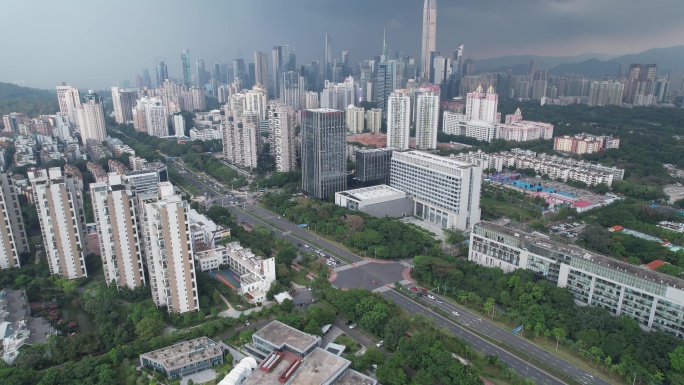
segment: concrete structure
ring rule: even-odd
[[[198,294],[194,268],[192,245],[190,235],[187,216],[190,205],[177,194],[173,185],[168,182],[158,183],[158,190],[156,194],[146,194],[139,196],[142,235],[153,300],[156,306],[166,306],[169,313],[182,313],[199,310]]]
[[[223,130],[215,129],[198,129],[194,128],[189,131],[191,141],[198,140],[206,141],[209,140],[222,140],[224,135]]]
[[[82,139],[82,143],[86,143],[88,139],[92,139],[102,143],[106,138],[106,129],[104,117],[104,112],[101,98],[90,89],[81,108],[76,108],[77,114],[77,119],[80,133]]]
[[[0,173],[0,222],[6,225],[0,227],[0,269],[15,267],[20,267],[19,254],[29,251],[29,247],[18,198],[18,193],[15,187],[15,182],[11,174],[4,173]]]
[[[356,105],[358,101],[358,88],[353,77],[350,76],[340,83],[334,83],[326,80],[324,83],[324,88],[321,92],[319,103],[321,108],[327,108],[343,110],[350,105]]]
[[[305,78],[300,75],[297,71],[292,70],[292,71],[283,72],[279,80],[280,84],[279,88],[280,92],[280,96],[279,98],[281,102],[292,107],[296,110],[301,109],[301,95],[306,92],[306,85]]]
[[[172,116],[172,123],[174,130],[175,136],[177,137],[181,137],[185,135],[185,122],[184,118],[182,114],[178,112],[174,112]]]
[[[391,94],[388,99],[387,110],[387,146],[401,150],[405,150],[409,148],[411,109],[411,101],[406,90],[398,90]]]
[[[157,350],[141,354],[140,358],[142,366],[161,373],[170,379],[180,377],[208,369],[215,365],[223,364],[223,350],[219,344],[206,337],[201,337],[188,341],[182,342]]]
[[[505,124],[496,124],[496,137],[499,139],[522,142],[522,141],[541,140],[539,139],[547,140],[553,137],[554,125],[547,123],[523,120],[523,118],[519,107],[514,114],[506,115]]]
[[[260,51],[254,51],[255,80],[255,84],[258,84],[266,88],[268,87],[269,81],[268,64],[267,53]]]
[[[42,343],[49,337],[57,333],[47,321],[42,318],[35,318],[30,316],[31,311],[25,290],[14,290],[6,288],[0,291],[0,337],[2,340],[3,349],[2,358],[8,365],[12,365],[18,354],[21,347],[25,345],[32,345],[36,343]]]
[[[191,239],[195,252],[216,247],[216,244],[226,238],[230,238],[230,230],[216,223],[204,215],[193,209],[188,211],[188,220]]]
[[[397,88],[397,72],[398,62],[395,60],[388,60],[377,65],[377,80],[376,82],[377,86],[375,92],[376,97],[375,98],[376,104],[382,111],[383,115],[386,119],[388,112],[388,101],[390,96]]]
[[[295,112],[293,108],[282,103],[273,101],[269,103],[268,116],[269,131],[272,138],[272,143],[271,152],[275,160],[276,166],[276,170],[280,172],[286,172],[293,171],[296,167],[296,148],[297,146],[295,133],[296,127]]]
[[[116,173],[109,173],[106,182],[99,182],[90,184],[90,191],[94,217],[98,231],[100,251],[105,278],[107,285],[115,285],[118,289],[126,287],[132,290],[145,284],[145,277],[143,269],[143,258],[137,220],[137,209],[134,196],[129,187],[125,186],[122,177]]]
[[[365,128],[365,124],[364,109],[361,107],[357,107],[351,104],[346,107],[346,118],[347,130],[352,133],[362,133]]]
[[[366,126],[368,130],[372,133],[380,133],[382,128],[382,110],[377,108],[372,108],[366,112]]]
[[[86,244],[85,239],[85,220],[83,212],[83,205],[82,192],[77,190],[66,175],[58,168],[50,168],[49,170],[39,169],[28,171],[28,177],[32,187],[43,240],[44,248],[51,274],[58,275],[68,279],[73,279],[87,276],[85,261]]]
[[[389,184],[390,168],[392,153],[395,149],[391,147],[384,147],[375,149],[359,149],[355,151],[355,156],[356,166],[354,179],[358,184],[366,186],[377,184]]]
[[[622,103],[625,85],[623,82],[611,81],[593,81],[591,84],[588,100],[588,106],[595,106],[621,105]]]
[[[419,88],[416,95],[415,112],[416,148],[422,150],[435,149],[437,144],[437,134],[440,108],[439,107],[439,87],[434,85],[428,85]]]
[[[430,77],[431,61],[431,53],[436,52],[436,25],[437,19],[436,0],[424,0],[423,17],[422,42],[421,51],[421,68],[422,78],[427,81]]]
[[[224,138],[223,145],[225,158],[230,162],[248,168],[252,168],[257,166],[259,152],[261,148],[260,123],[260,117],[262,113],[259,109],[259,103],[248,103],[248,98],[246,93],[237,93],[230,97],[225,106],[224,131]]]
[[[357,210],[376,217],[401,217],[413,214],[413,202],[406,192],[397,189],[386,185],[377,185],[375,186],[367,187],[351,190],[342,191],[335,194],[335,203],[340,206],[353,210]]]
[[[414,205],[413,214],[417,215],[442,228],[456,228],[462,230],[471,229],[474,224],[480,221],[480,210],[479,205],[482,174],[482,167],[450,158],[446,158],[419,151],[395,151],[392,156],[391,164],[390,185],[395,188],[405,191],[414,199]]]
[[[152,192],[157,192],[158,183],[168,181],[168,170],[166,164],[159,162],[144,162],[144,164],[140,164],[137,170],[130,171],[126,169],[121,169],[117,170],[118,173],[125,175],[125,180],[136,193],[137,194]]]
[[[226,245],[196,253],[196,259],[198,260],[201,271],[205,271],[218,269],[222,265],[228,265],[232,271],[239,274],[240,280],[239,294],[246,296],[249,302],[253,303],[266,301],[266,294],[276,278],[275,257],[264,259],[256,255],[248,248],[246,249],[241,246],[239,242],[232,242]]]
[[[275,351],[288,351],[299,357],[305,357],[321,345],[321,337],[308,334],[282,323],[278,321],[273,321],[262,328],[252,335],[252,340],[253,346],[258,350],[267,355]]]
[[[135,91],[123,90],[118,87],[111,87],[112,98],[115,120],[119,124],[126,124],[133,121],[132,109],[136,106],[137,93]]]
[[[490,222],[480,222],[474,227],[470,240],[469,260],[485,266],[497,267],[507,272],[521,268],[529,270],[555,285],[568,289],[572,294],[577,304],[603,307],[615,315],[625,315],[636,319],[644,330],[658,330],[673,334],[680,338],[684,336],[684,280],[643,268],[571,245],[551,240],[546,234],[532,233],[520,229],[498,225]]]
[[[303,110],[302,118],[301,143],[302,188],[306,194],[321,199],[325,199],[332,196],[339,191],[346,190],[347,184],[346,130],[345,116],[342,111],[321,108],[310,110]]]
[[[620,139],[611,136],[601,135],[600,136],[583,133],[582,134],[578,134],[573,137],[566,135],[562,137],[554,137],[554,150],[564,152],[579,154],[589,154],[608,149],[618,149],[620,144]]]

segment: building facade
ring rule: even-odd
[[[355,151],[355,159],[356,163],[355,176],[355,182],[362,186],[367,186],[381,184],[389,184],[390,168],[392,154],[395,149],[391,147],[385,147],[376,149],[359,149]]]
[[[416,136],[416,148],[422,150],[436,149],[439,114],[440,110],[439,105],[439,86],[420,87],[416,97],[415,110],[416,118],[415,122]]]
[[[456,228],[462,230],[471,229],[474,224],[480,221],[480,192],[483,167],[451,158],[442,157],[419,151],[397,151],[392,154],[390,177],[390,185],[395,188],[407,192],[414,201],[413,213],[441,228]]]
[[[410,98],[404,90],[399,90],[391,94],[388,99],[387,106],[387,146],[401,150],[408,149],[409,145],[410,131],[411,107],[411,102]]]
[[[20,267],[20,263],[19,254],[29,251],[28,241],[24,225],[14,180],[11,176],[4,172],[0,174],[0,222],[6,225],[0,227],[0,269],[16,267]]]
[[[271,102],[269,106],[268,117],[269,130],[272,137],[272,143],[271,152],[275,160],[277,172],[287,172],[295,170],[296,166],[296,138],[295,133],[296,125],[294,108],[279,102]]]
[[[333,196],[335,192],[346,190],[347,184],[346,129],[345,114],[338,110],[320,108],[311,110],[304,110],[302,116],[301,147],[302,181],[302,188],[308,195],[323,199]]]

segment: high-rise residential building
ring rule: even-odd
[[[175,112],[172,116],[172,123],[174,131],[176,137],[181,137],[185,135],[185,120],[183,116],[180,112]]]
[[[301,107],[301,102],[302,94],[306,92],[305,85],[305,79],[295,71],[289,71],[287,72],[283,72],[281,77],[279,89],[280,89],[280,101],[285,104],[292,106],[295,110],[299,110]]]
[[[451,72],[452,68],[451,59],[447,57],[439,56],[435,56],[432,60],[432,67],[431,72],[430,83],[440,85],[446,84],[451,77]]]
[[[112,98],[115,121],[119,124],[126,124],[133,121],[132,110],[136,106],[137,94],[135,91],[123,90],[117,87],[111,87]]]
[[[466,110],[465,112],[466,120],[476,120],[493,123],[497,123],[500,121],[500,117],[497,111],[498,109],[498,94],[494,93],[494,88],[490,85],[485,94],[481,85],[480,84],[475,92],[468,93],[466,99]]]
[[[480,193],[482,174],[482,166],[472,164],[419,151],[395,151],[392,155],[390,177],[390,185],[408,193],[414,199],[414,214],[442,228],[455,228],[461,230],[470,229],[476,223],[480,221]]]
[[[319,108],[319,96],[317,92],[311,91],[307,91],[304,95],[303,100],[304,98],[304,105],[300,107],[304,109],[312,109]]]
[[[255,76],[254,80],[255,84],[260,84],[263,88],[268,89],[268,64],[267,53],[259,51],[254,51],[254,56]]]
[[[3,116],[3,123],[5,132],[16,132],[20,131],[20,126],[24,125],[28,125],[29,119],[26,114],[13,112]]]
[[[592,81],[590,89],[588,103],[589,106],[621,105],[623,99],[624,87],[624,83],[611,81]]]
[[[439,116],[440,88],[435,85],[428,85],[419,88],[416,97],[415,109],[416,113],[415,127],[416,133],[416,148],[423,150],[435,149],[437,144],[437,136]]]
[[[77,120],[83,144],[89,139],[101,142],[106,139],[106,127],[104,117],[104,111],[102,103],[102,98],[91,90],[89,90],[82,107],[77,109]]]
[[[159,61],[159,62],[156,68],[156,78],[157,84],[156,82],[157,87],[159,87],[163,86],[165,81],[169,78],[168,73],[168,68],[164,61]]]
[[[253,109],[258,107],[258,104],[251,103],[251,104],[246,103],[248,98],[245,93],[238,93],[230,96],[225,106],[224,131],[224,154],[226,159],[234,164],[249,168],[253,168],[257,166],[258,156],[261,149],[260,120],[261,122],[260,111]]]
[[[14,180],[11,175],[12,174],[0,173],[0,223],[6,224],[0,228],[0,269],[16,267],[20,267],[20,254],[29,251],[28,241],[21,213],[21,210],[15,185]]]
[[[376,104],[378,108],[382,109],[383,113],[383,117],[387,117],[388,98],[396,88],[396,81],[397,61],[393,60],[388,60],[387,62],[381,63],[378,66],[377,77]]]
[[[408,149],[409,145],[410,131],[411,101],[406,90],[397,90],[389,96],[387,110],[387,147],[391,147],[400,150]]]
[[[295,130],[296,124],[294,108],[276,101],[269,102],[268,117],[269,131],[272,137],[272,143],[271,152],[275,160],[276,170],[280,172],[286,172],[293,171],[296,167],[296,141]]]
[[[78,89],[69,86],[63,82],[56,87],[57,91],[57,96],[60,109],[60,112],[69,116],[71,122],[75,124],[77,123],[76,109],[81,106],[81,102],[79,93]]]
[[[326,199],[332,196],[337,192],[345,190],[347,186],[346,126],[344,111],[320,108],[302,111],[301,150],[302,178],[302,188],[307,195],[322,199]]]
[[[382,110],[377,108],[373,108],[366,111],[366,126],[368,130],[372,133],[380,133],[382,129]]]
[[[347,130],[352,133],[362,133],[365,128],[365,115],[363,107],[357,107],[351,104],[346,107],[346,118]]]
[[[85,223],[82,193],[59,168],[28,170],[28,177],[32,187],[46,255],[51,275],[59,275],[68,279],[73,279],[87,276],[85,264],[85,254],[87,247],[85,239]]]
[[[358,104],[358,89],[353,77],[349,76],[343,82],[337,83],[326,81],[324,82],[325,86],[321,92],[320,103],[321,108],[328,108],[341,110],[346,108],[349,104],[354,105]]]
[[[143,260],[141,246],[142,240],[138,233],[137,208],[134,195],[118,173],[110,173],[107,177],[107,181],[89,184],[94,217],[98,232],[101,258],[106,282],[108,286],[113,285],[118,288],[126,287],[130,289],[134,289],[145,284],[145,276],[143,270]]]
[[[184,85],[189,88],[193,85],[192,80],[191,61],[190,56],[189,49],[181,51],[182,71],[182,80]]]
[[[169,313],[175,313],[179,314],[199,310],[199,304],[197,284],[195,274],[193,252],[188,220],[189,204],[177,194],[173,185],[168,182],[160,182],[156,194],[140,195],[139,201],[142,236],[149,275],[149,279],[153,300],[157,307],[166,306]]]
[[[430,79],[430,71],[432,67],[432,64],[430,60],[430,53],[436,51],[436,23],[437,19],[436,0],[424,0],[423,19],[422,44],[421,53],[421,71],[423,79]]]
[[[146,132],[151,136],[161,137],[165,137],[169,135],[168,124],[168,116],[167,109],[163,104],[162,99],[156,98],[142,98],[137,101],[137,105],[133,112],[135,130]]]
[[[650,105],[655,103],[654,93],[656,80],[657,68],[656,64],[631,64],[629,70],[625,87],[625,92],[623,98],[624,103],[636,105]]]

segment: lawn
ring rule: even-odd
[[[341,334],[334,340],[334,344],[335,343],[346,346],[345,353],[349,355],[353,355],[355,353],[361,348],[361,344],[357,342],[346,334]]]
[[[483,219],[497,219],[504,216],[510,219],[522,222],[525,222],[537,218],[541,216],[541,211],[535,212],[530,209],[525,208],[512,204],[496,200],[497,199],[482,196],[480,200],[480,205],[482,209],[482,215]]]

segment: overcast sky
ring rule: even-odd
[[[80,88],[100,88],[115,85],[122,79],[133,81],[142,68],[149,68],[153,79],[155,58],[165,58],[171,77],[181,77],[180,51],[189,47],[193,64],[196,58],[204,58],[208,65],[214,61],[227,62],[242,55],[246,62],[253,61],[253,50],[264,50],[270,53],[272,46],[288,44],[296,47],[298,65],[324,56],[324,33],[330,33],[334,55],[348,49],[352,63],[381,54],[383,26],[387,28],[387,40],[391,51],[400,50],[419,57],[423,0],[62,0],[0,0],[0,81],[20,83],[33,87],[52,88],[61,80]],[[475,60],[512,54],[563,56],[597,52],[617,55],[682,44],[684,33],[684,6],[680,0],[438,0],[437,49],[448,54],[462,42]]]

